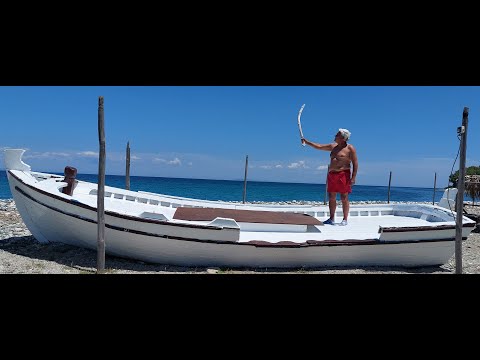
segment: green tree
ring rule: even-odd
[[[465,170],[465,175],[480,175],[480,166],[471,166],[467,168]],[[452,187],[457,187],[458,183],[459,171],[458,169],[455,173],[451,174],[449,178],[449,182],[452,183]]]
[[[465,182],[465,191],[472,199],[475,205],[475,198],[480,198],[480,184],[472,182]],[[472,166],[465,169],[465,175],[480,175],[480,166]],[[450,175],[449,180],[453,185],[452,186],[456,188],[458,184],[459,170],[457,170],[454,174]]]

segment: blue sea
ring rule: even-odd
[[[210,200],[235,201],[243,202],[244,181],[175,178],[130,176],[130,189],[135,191],[139,190],[176,196]],[[325,201],[325,184],[290,183],[247,181],[246,192],[246,202],[264,201],[268,202],[295,201],[314,201],[321,202]],[[433,202],[434,188],[409,187],[390,187],[390,201],[415,202]],[[355,185],[349,197],[351,201],[388,201],[388,186],[375,186]],[[0,171],[0,199],[12,199],[5,171]],[[105,180],[106,185],[125,189],[125,177],[116,175],[106,175]],[[76,179],[97,183],[99,175],[93,174],[78,174]],[[436,188],[435,193],[435,202],[439,201],[444,192],[444,188]],[[467,195],[464,200],[472,201]]]

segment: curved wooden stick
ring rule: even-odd
[[[305,104],[303,104],[299,111],[297,121],[300,134],[301,139],[303,139],[304,138],[302,129],[301,124],[301,117],[303,110],[305,106]],[[305,144],[306,143],[302,142],[302,145],[305,146]]]

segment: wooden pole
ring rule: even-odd
[[[99,145],[100,149],[99,156],[99,169],[98,180],[97,203],[97,222],[98,226],[97,237],[97,273],[103,273],[105,269],[105,222],[104,205],[105,183],[105,142],[104,119],[104,100],[103,96],[99,96],[98,117],[98,125]]]
[[[246,197],[246,190],[247,178],[248,160],[248,155],[246,155],[245,171],[244,178],[244,183],[243,198],[243,202],[245,205]]]
[[[324,205],[326,205],[327,201],[327,195],[328,181],[329,167],[330,167],[328,164],[327,170],[327,174],[325,184],[325,188],[324,201]]]
[[[388,198],[387,203],[390,203],[390,189],[391,185],[392,171],[390,171],[389,181],[388,190]]]
[[[433,196],[432,205],[435,205],[435,199],[436,185],[436,181],[437,175],[435,171],[434,183],[433,192]]]
[[[126,190],[130,190],[130,149],[129,142],[127,142],[126,155]]]
[[[467,138],[468,119],[469,109],[470,108],[464,107],[462,121],[462,126],[457,129],[457,131],[460,136],[460,160],[459,171],[458,188],[456,204],[456,227],[455,250],[455,254],[456,274],[462,274],[462,233],[463,207],[465,184],[465,169]]]

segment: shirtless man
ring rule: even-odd
[[[320,144],[312,142],[304,138],[301,139],[302,142],[316,149],[330,151],[330,158],[331,158],[328,176],[327,177],[327,190],[329,194],[329,202],[330,218],[323,223],[326,224],[335,225],[336,198],[337,192],[340,193],[343,209],[343,221],[337,225],[347,225],[348,221],[349,207],[349,203],[348,194],[352,191],[351,186],[355,184],[356,176],[358,169],[358,163],[356,150],[352,144],[346,144],[351,134],[347,129],[340,129],[335,136],[334,143],[326,144]],[[353,163],[353,173],[350,172],[350,164]]]

